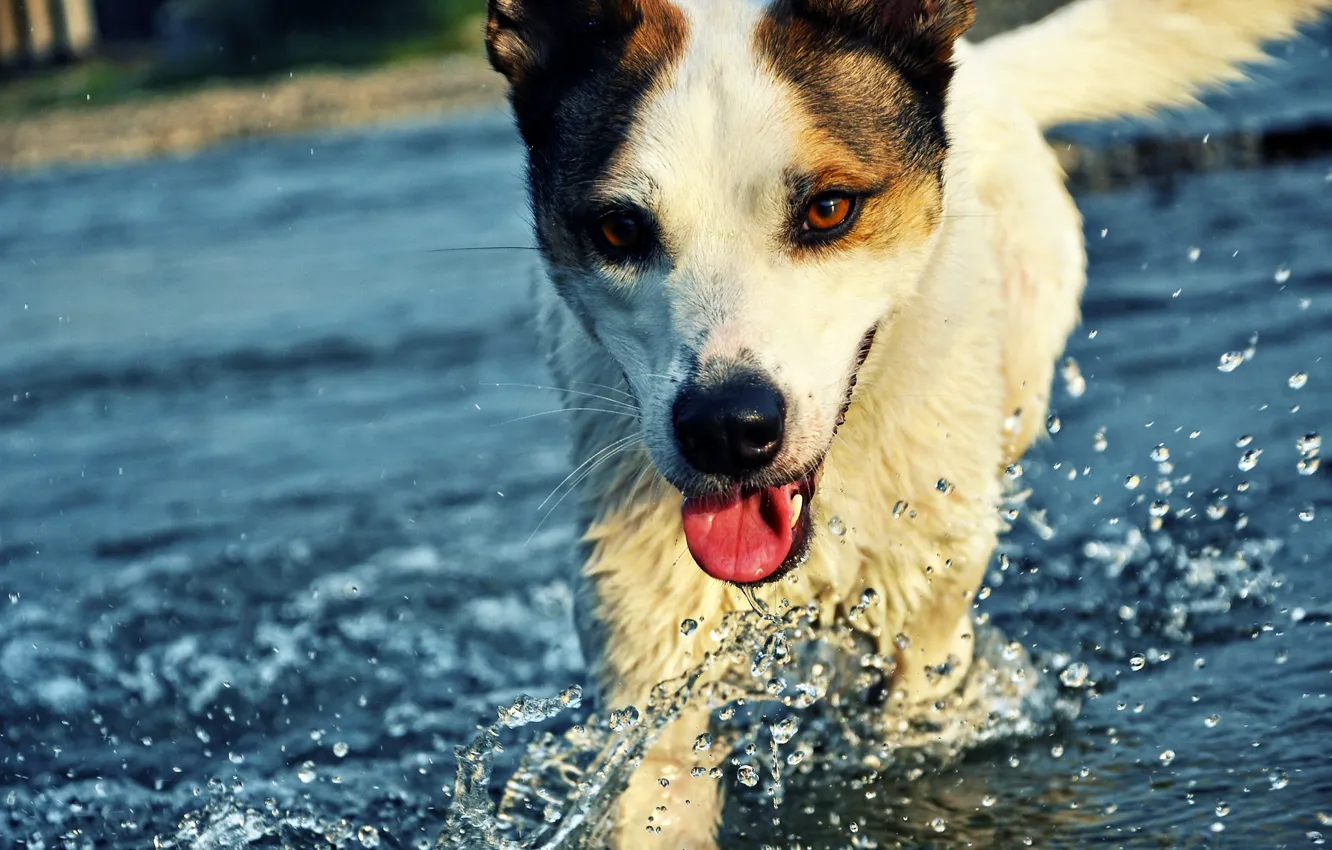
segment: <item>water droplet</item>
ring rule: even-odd
[[[1075,399],[1084,395],[1087,384],[1086,380],[1081,373],[1077,362],[1073,357],[1068,357],[1063,361],[1061,372],[1068,394]]]
[[[759,781],[759,773],[750,765],[746,764],[740,766],[737,771],[737,778],[739,782],[747,787],[753,787],[757,785]]]
[[[1062,758],[1064,751],[1064,746],[1061,744],[1056,744],[1051,747],[1051,755],[1055,758]]]
[[[639,711],[632,705],[620,710],[613,710],[609,713],[608,720],[608,724],[613,731],[619,731],[635,726],[638,722],[640,718]]]
[[[936,490],[946,495],[951,494],[954,489],[954,485],[946,479],[940,478],[936,483]]]
[[[1230,808],[1226,802],[1223,801],[1216,804],[1214,811],[1217,817],[1226,817],[1230,812]]]
[[[1141,481],[1140,477],[1135,474],[1129,474],[1126,478],[1124,483],[1126,488],[1131,490],[1135,489],[1140,485]]]
[[[1149,507],[1149,513],[1152,517],[1159,518],[1166,516],[1169,512],[1169,503],[1164,500],[1154,500]]]
[[[1288,378],[1288,386],[1292,389],[1297,390],[1301,389],[1307,384],[1308,378],[1307,373],[1301,372],[1297,372]]]
[[[705,751],[710,749],[712,742],[710,734],[705,733],[698,736],[694,743],[694,751]]]
[[[682,635],[688,636],[693,634],[698,627],[697,621],[691,618],[682,621],[680,625],[680,631]]]
[[[1271,790],[1282,790],[1289,786],[1289,777],[1285,771],[1278,771],[1269,777]]]
[[[1006,475],[1011,480],[1016,480],[1022,477],[1023,473],[1023,468],[1020,463],[1014,463],[1008,465],[1006,468]]]
[[[1081,688],[1086,684],[1089,674],[1089,670],[1086,664],[1079,662],[1074,662],[1066,667],[1060,674],[1060,680],[1066,686],[1072,688]]]
[[[362,846],[369,848],[375,848],[379,846],[380,842],[380,838],[377,828],[367,825],[361,827],[357,834],[358,839]]]
[[[931,825],[934,831],[940,833],[946,831],[946,823],[943,818],[936,817],[931,820]]]
[[[1094,452],[1103,453],[1108,447],[1108,441],[1107,441],[1104,430],[1099,430],[1094,434],[1093,445]]]
[[[987,794],[982,797],[981,802],[982,807],[986,807],[987,808],[992,807],[997,803],[997,799],[994,795]]]
[[[1056,434],[1062,429],[1062,424],[1060,419],[1056,414],[1051,414],[1047,417],[1046,424],[1047,431],[1051,434]]]
[[[661,777],[658,781],[660,787],[665,788],[669,787],[669,779],[665,777]]]
[[[338,741],[334,744],[332,750],[336,758],[344,758],[349,752],[349,745],[345,742]]]
[[[317,777],[316,767],[313,761],[305,761],[298,767],[297,776],[301,783],[308,784],[314,781]]]
[[[904,514],[908,507],[908,503],[905,501],[899,501],[895,503],[892,512],[893,519],[899,518]]]
[[[1305,434],[1297,440],[1296,445],[1297,450],[1302,454],[1308,454],[1318,452],[1321,448],[1321,436],[1316,432],[1310,432]]]
[[[1150,451],[1150,457],[1154,462],[1161,463],[1169,460],[1171,455],[1168,447],[1163,444],[1158,444]]]
[[[1204,720],[1204,725],[1208,728],[1215,728],[1219,723],[1221,719],[1219,714],[1214,713],[1207,716]]]
[[[1129,658],[1130,669],[1134,671],[1141,671],[1146,665],[1146,657],[1139,655],[1135,655]]]
[[[1298,518],[1304,522],[1312,522],[1315,518],[1315,507],[1311,504],[1306,504],[1298,513]]]
[[[1274,281],[1279,284],[1285,284],[1290,278],[1292,272],[1288,265],[1283,264],[1278,266],[1274,273]]]
[[[1255,468],[1262,453],[1262,449],[1251,449],[1244,452],[1238,463],[1238,468],[1240,471],[1247,472]]]
[[[894,638],[894,643],[898,650],[904,651],[910,647],[911,643],[910,637],[903,633],[898,633]]]
[[[1242,364],[1244,360],[1244,352],[1236,350],[1221,354],[1217,367],[1219,371],[1227,373],[1232,372]]]
[[[833,516],[828,521],[828,526],[829,530],[834,536],[841,537],[846,534],[847,528],[843,520],[838,516]]]
[[[1316,473],[1320,465],[1320,458],[1317,454],[1300,459],[1297,463],[1296,467],[1299,474],[1303,476],[1309,476]]]
[[[773,740],[778,744],[787,744],[799,729],[799,717],[791,715],[770,726],[770,732]]]
[[[1201,254],[1201,249],[1197,247],[1191,247],[1188,252],[1188,260],[1192,263],[1197,262]]]
[[[1176,754],[1172,749],[1166,749],[1160,754],[1159,758],[1163,765],[1167,765],[1171,764],[1175,758]]]
[[[1209,504],[1206,510],[1207,515],[1210,519],[1217,520],[1222,519],[1226,514],[1227,508],[1223,501],[1218,500]]]
[[[228,752],[228,761],[234,764],[242,764],[245,760],[245,756],[242,754],[234,752]]]

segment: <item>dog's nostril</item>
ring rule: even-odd
[[[772,462],[780,451],[784,434],[785,404],[781,394],[765,380],[751,376],[707,388],[689,387],[677,397],[673,415],[677,443],[683,456],[694,468],[703,473],[738,477],[758,470]]]
[[[783,435],[784,427],[782,412],[776,404],[767,403],[747,411],[745,417],[737,420],[733,425],[732,436],[736,451],[746,456],[751,456],[763,463],[769,462],[776,453]]]

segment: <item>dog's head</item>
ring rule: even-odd
[[[660,473],[684,493],[684,528],[693,557],[710,575],[737,582],[767,581],[803,557],[810,530],[810,503],[818,473],[877,328],[912,295],[929,258],[942,215],[945,93],[951,77],[953,46],[974,18],[971,0],[774,0],[769,7],[749,0],[491,0],[486,34],[490,62],[509,79],[511,100],[529,155],[529,181],[537,234],[554,285],[587,330],[619,364],[640,407],[644,440]]]

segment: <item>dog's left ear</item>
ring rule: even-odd
[[[975,17],[974,0],[791,0],[796,13],[830,27],[834,31],[870,39],[903,66],[903,70],[922,79],[941,79],[945,84],[951,72],[954,44],[971,27]]]
[[[951,63],[954,45],[974,23],[975,11],[973,0],[871,0],[871,5],[878,6],[878,19],[882,35],[888,38],[901,38],[903,43],[919,60],[940,63]]]

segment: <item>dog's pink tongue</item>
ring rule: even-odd
[[[777,571],[789,553],[794,535],[792,527],[794,484],[783,487],[771,487],[743,494],[738,488],[723,496],[684,500],[682,507],[683,527],[689,549],[696,562],[708,575],[721,580],[739,583],[753,583],[767,578]]]

